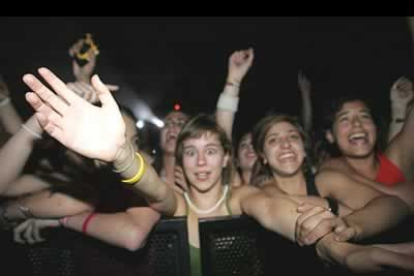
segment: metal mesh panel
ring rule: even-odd
[[[200,220],[200,239],[202,251],[203,276],[265,276],[262,258],[258,249],[257,238],[259,228],[251,221],[247,219],[223,219],[217,219],[211,220]]]
[[[189,276],[189,261],[186,219],[178,218],[162,220],[156,225],[144,248],[133,252],[107,244],[93,238],[85,236],[79,233],[64,229],[53,229],[42,234],[47,238],[45,242],[34,245],[20,245],[13,243],[10,231],[0,233],[2,244],[3,253],[20,262],[18,267],[8,263],[3,266],[9,271],[13,271],[12,275],[55,276],[88,276],[92,275],[109,276]]]

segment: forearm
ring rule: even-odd
[[[216,121],[225,131],[228,137],[232,140],[232,134],[235,117],[235,112],[236,114],[238,108],[239,94],[239,88],[240,90],[239,84],[236,84],[228,80],[226,84],[222,93],[221,93],[217,103],[216,114]]]
[[[20,116],[17,112],[14,106],[11,102],[9,98],[5,100],[3,100],[5,104],[0,107],[0,122],[4,127],[4,128],[8,133],[13,135],[14,134],[18,131],[20,127],[23,122]]]
[[[393,227],[404,220],[410,214],[408,205],[398,198],[391,196],[380,196],[371,201],[363,208],[343,218],[348,225],[356,230],[356,235],[355,239],[358,240],[376,235]]]
[[[22,127],[21,127],[18,132],[13,135],[0,150],[0,162],[3,166],[0,166],[0,193],[4,192],[5,189],[7,189],[7,184],[13,182],[21,174],[24,167],[34,147],[35,140],[39,138],[32,133]],[[25,124],[25,126],[35,133],[40,135],[41,131],[37,123],[36,119],[32,116]]]
[[[310,96],[310,91],[301,91],[302,101],[302,119],[303,125],[305,129],[308,133],[311,131],[312,131],[312,119],[313,121],[312,114],[312,104]]]
[[[52,193],[49,191],[43,191],[38,193],[7,202],[5,206],[5,214],[8,219],[13,220],[17,220],[26,219],[31,217],[40,218],[58,218],[64,216],[72,215],[92,210],[93,208],[91,204],[71,197],[67,195],[59,193]]]
[[[284,196],[277,196],[261,198],[254,196],[242,200],[242,212],[256,219],[262,226],[271,231],[275,232],[292,241],[295,241],[295,227],[299,214],[297,211],[298,204]]]
[[[392,104],[391,107],[391,121],[389,126],[388,137],[388,142],[392,140],[402,129],[404,125],[406,117],[406,105],[402,105]]]
[[[132,208],[123,213],[112,213],[108,214],[100,213],[93,213],[88,212],[64,218],[60,220],[66,228],[74,230],[78,232],[83,233],[107,243],[133,251],[142,247],[155,224],[159,221],[160,215],[149,208],[143,207],[138,208]]]
[[[121,177],[125,180],[130,180],[129,183],[122,184],[128,186],[140,195],[144,197],[152,208],[161,213],[167,215],[172,215],[175,213],[177,206],[176,197],[174,191],[160,179],[155,170],[151,165],[146,163],[143,158],[139,158],[133,151],[132,147],[128,145],[125,145],[121,153],[114,163],[115,170],[120,172]],[[139,179],[135,178],[141,173]]]

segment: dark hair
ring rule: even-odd
[[[384,146],[384,141],[381,140],[386,136],[382,135],[384,134],[383,126],[376,124],[383,120],[379,120],[378,115],[371,100],[367,98],[360,95],[353,94],[349,94],[332,100],[328,103],[324,104],[323,113],[323,134],[324,134],[328,131],[333,131],[333,126],[335,122],[336,115],[343,107],[347,103],[354,102],[358,101],[363,103],[369,111],[370,114],[373,120],[374,125],[377,127],[377,140],[375,144],[375,151],[381,150]],[[342,155],[336,143],[331,143],[326,140],[325,135],[323,135],[324,142],[322,142],[325,149],[332,157],[337,157]]]
[[[333,125],[335,121],[336,115],[343,107],[346,103],[358,101],[362,102],[366,106],[370,112],[374,120],[374,123],[376,123],[376,115],[373,108],[373,105],[369,99],[359,96],[361,95],[349,94],[351,95],[346,95],[329,101],[328,103],[324,104],[323,111],[323,130],[332,130]]]
[[[263,161],[260,155],[263,154],[263,150],[265,142],[266,135],[272,126],[276,124],[281,122],[285,122],[290,124],[297,128],[303,142],[306,156],[303,166],[303,170],[305,174],[311,173],[312,163],[312,154],[310,138],[304,129],[299,122],[297,118],[292,116],[283,114],[277,115],[270,115],[265,117],[258,122],[254,127],[252,133],[252,140],[253,146],[256,152],[259,156],[255,164],[252,177],[253,184],[258,177],[263,178],[263,176],[272,177],[272,173],[269,165],[263,163]]]
[[[184,151],[183,146],[184,141],[191,138],[198,138],[207,133],[213,134],[217,136],[223,148],[225,154],[228,154],[230,158],[227,167],[223,169],[222,178],[223,184],[229,184],[232,179],[231,178],[233,170],[232,157],[233,151],[231,142],[228,138],[225,132],[215,121],[213,116],[208,115],[204,114],[200,114],[187,121],[177,138],[176,151],[175,150],[176,163],[180,166],[182,166],[183,156]]]

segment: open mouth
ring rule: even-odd
[[[366,144],[368,141],[368,135],[365,133],[357,133],[350,135],[348,139],[351,144],[353,145],[357,145]]]

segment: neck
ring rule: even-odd
[[[377,173],[379,163],[374,154],[372,154],[367,157],[363,158],[342,157],[342,158],[346,164],[347,164],[357,172],[362,175],[366,177],[374,179]]]
[[[280,189],[284,192],[291,195],[306,195],[306,180],[302,171],[300,171],[294,175],[284,176],[276,175],[274,172],[273,176],[276,181],[275,184]]]
[[[200,216],[203,216],[214,213],[222,204],[225,200],[228,188],[228,185],[224,186],[220,184],[215,187],[207,192],[203,193],[200,192],[195,189],[191,188],[189,193],[185,193],[186,198],[191,210]]]
[[[251,180],[252,172],[251,170],[243,170],[242,173],[242,180],[243,184],[250,184]]]

